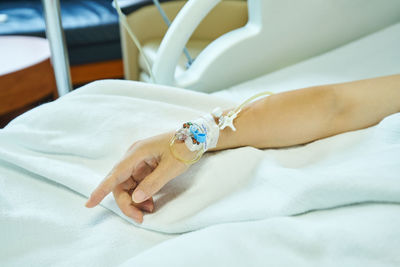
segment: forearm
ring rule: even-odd
[[[290,146],[309,142],[328,135],[322,131],[325,131],[336,111],[335,97],[329,88],[320,87],[293,91],[274,95],[261,99],[245,107],[239,114],[235,121],[236,132],[228,128],[221,131],[219,140],[216,150],[244,146],[251,146],[259,148],[269,148]]]
[[[400,110],[400,75],[392,76],[341,84],[321,86],[297,90],[273,95],[254,102],[243,109],[235,120],[236,132],[228,128],[221,131],[219,141],[215,150],[244,146],[251,146],[259,148],[275,148],[302,144],[344,132],[368,127],[377,123],[385,117]]]

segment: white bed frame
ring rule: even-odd
[[[189,69],[179,76],[174,73],[184,47],[192,34],[202,20],[221,0],[189,0],[179,13],[168,30],[160,46],[152,69],[157,83],[208,92],[222,89],[276,70],[330,50],[400,21],[400,0],[394,0],[278,0],[248,0],[248,7],[249,19],[247,24],[243,27],[227,33],[217,39],[205,48],[197,58]]]

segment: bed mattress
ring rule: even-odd
[[[215,106],[230,107],[257,92],[266,90],[280,92],[316,85],[341,82],[400,73],[400,23],[330,52],[248,82],[209,95],[176,88],[126,81],[108,80],[91,83],[51,103],[43,105],[18,117],[0,132],[0,265],[5,266],[238,266],[321,266],[399,266],[400,232],[397,227],[400,223],[400,114],[391,115],[375,127],[347,133],[293,148],[260,150],[248,147],[207,154],[186,173],[167,184],[156,197],[156,210],[154,214],[146,214],[142,225],[138,225],[122,214],[110,195],[99,207],[89,210],[83,206],[89,194],[134,141],[172,128],[183,121],[211,111]]]

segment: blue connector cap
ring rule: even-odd
[[[193,135],[196,140],[200,143],[205,143],[206,139],[206,134],[204,133],[200,133],[198,128],[197,130],[197,127],[196,127],[192,125],[191,127],[190,125],[190,131]]]

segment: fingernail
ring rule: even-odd
[[[141,190],[138,190],[134,192],[133,197],[133,201],[137,203],[143,202],[144,201],[146,197],[145,193]]]

